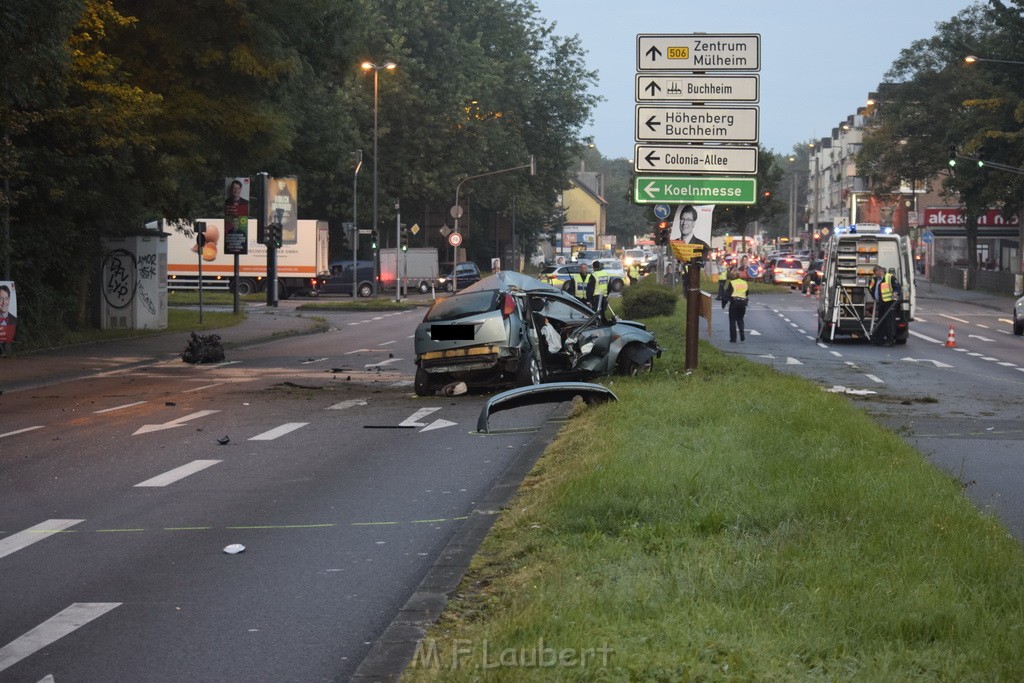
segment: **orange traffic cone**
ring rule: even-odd
[[[945,344],[945,348],[956,348],[955,336],[954,332],[954,328],[953,324],[950,324],[947,340]]]

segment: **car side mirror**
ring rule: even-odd
[[[542,312],[546,305],[546,301],[542,299],[538,298],[532,298],[531,301],[531,309],[534,313],[538,313]]]

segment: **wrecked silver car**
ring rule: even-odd
[[[571,295],[531,277],[510,271],[501,271],[449,297],[436,300],[416,329],[414,345],[416,357],[415,392],[422,396],[432,395],[437,388],[453,382],[465,382],[469,387],[525,386],[548,382],[578,380],[615,373],[632,375],[650,370],[661,351],[654,337],[642,323],[618,319],[601,297],[595,311]]]

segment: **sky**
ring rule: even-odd
[[[544,20],[555,22],[558,35],[579,35],[591,69],[598,71],[599,84],[594,92],[605,99],[594,108],[593,121],[582,130],[583,137],[592,136],[599,152],[606,158],[633,158],[637,34],[760,34],[761,51],[759,136],[761,148],[788,155],[795,145],[831,135],[832,130],[865,103],[869,92],[875,91],[899,53],[916,40],[935,36],[937,23],[947,21],[974,2],[967,0],[700,0],[533,0]]]

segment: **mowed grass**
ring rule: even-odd
[[[405,676],[407,680],[567,681],[814,680],[1024,680],[1024,561],[1019,546],[996,521],[979,512],[963,497],[960,484],[937,470],[892,433],[879,427],[849,399],[702,344],[698,371],[687,377],[683,369],[682,310],[669,320],[652,321],[661,342],[673,350],[648,377],[612,381],[619,402],[577,410],[499,518],[446,611],[425,638]]]

